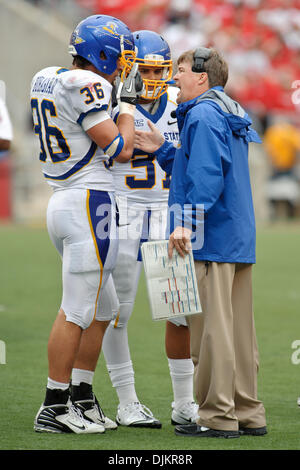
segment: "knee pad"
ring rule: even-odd
[[[104,286],[101,290],[99,294],[98,306],[96,314],[96,321],[103,321],[107,320],[109,321],[115,318],[119,312],[120,306],[116,292],[113,280],[112,275],[110,274]]]
[[[128,303],[123,302],[125,303],[120,303],[118,312],[116,314],[111,322],[111,326],[114,328],[121,328],[127,325],[128,322],[132,313],[134,302],[126,302]]]
[[[71,311],[65,311],[66,319],[66,321],[71,322],[77,325],[84,330],[88,328],[92,322],[94,317],[92,313],[93,312],[84,312],[84,314]]]
[[[91,242],[87,241],[86,243],[75,243],[66,246],[64,252],[64,265],[63,270],[64,284],[62,305],[61,306],[65,312],[67,321],[70,321],[78,325],[83,329],[87,329],[95,318],[99,321],[110,321],[116,314],[119,308],[118,300],[111,276],[111,272],[100,265]]]
[[[117,261],[116,266],[113,271],[113,278],[117,292],[118,297],[121,302],[125,301],[125,302],[134,300],[135,295],[139,278],[141,267],[141,262],[137,261],[137,253],[133,254],[129,253],[125,254],[120,252]]]

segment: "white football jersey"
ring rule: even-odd
[[[146,207],[150,207],[168,201],[170,178],[161,168],[156,160],[155,154],[146,154],[145,152],[135,149],[131,160],[127,163],[119,163],[114,161],[111,168],[114,178],[116,195],[127,198],[128,203],[135,203],[142,204]],[[150,114],[146,108],[138,104],[135,113],[135,128],[139,130],[144,130],[149,131],[147,121],[151,120],[164,136],[165,140],[177,145],[179,138],[177,119],[171,116],[171,112],[177,108],[176,100],[178,89],[174,87],[169,87],[167,92],[161,96],[158,108],[154,114]]]
[[[89,137],[86,132],[90,128],[103,120],[103,111],[108,112],[107,119],[111,114],[111,100],[112,86],[108,81],[91,71],[79,69],[70,70],[57,67],[48,67],[37,73],[32,80],[31,89],[31,105],[35,132],[40,138],[40,159],[44,176],[53,189],[76,188],[112,191],[114,187],[112,176],[104,164],[109,158]]]
[[[11,141],[13,138],[13,133],[11,121],[8,112],[7,108],[4,101],[0,95],[0,139]]]

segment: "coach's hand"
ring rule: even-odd
[[[165,140],[163,136],[153,123],[149,120],[147,121],[150,131],[143,131],[135,130],[135,147],[148,153],[153,153],[157,150],[164,144]]]
[[[192,231],[187,228],[178,226],[175,229],[171,235],[170,235],[168,247],[168,255],[171,259],[173,255],[173,249],[175,248],[178,253],[181,257],[185,257],[191,249],[191,237]]]

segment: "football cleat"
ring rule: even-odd
[[[89,400],[80,400],[73,403],[79,408],[85,419],[89,420],[91,422],[102,425],[106,429],[113,430],[118,428],[116,422],[107,417],[104,413],[95,395],[93,395],[93,399]]]
[[[300,408],[300,395],[297,400],[297,404]]]
[[[104,426],[99,424],[93,423],[85,419],[79,409],[69,402],[66,404],[58,404],[47,406],[42,405],[37,414],[34,423],[34,430],[37,432],[60,433],[93,434],[106,432]]]
[[[161,422],[154,417],[151,411],[139,402],[134,402],[122,407],[118,406],[118,410],[116,418],[116,422],[120,425],[131,427],[161,428]]]
[[[180,425],[191,424],[196,423],[197,418],[199,417],[198,412],[198,406],[199,405],[192,401],[193,402],[188,402],[184,403],[181,407],[175,409],[175,405],[173,401],[172,405],[172,409],[171,422],[174,425]]]
[[[117,429],[117,425],[114,421],[107,417],[105,415],[94,393],[93,392],[92,385],[82,382],[78,385],[73,385],[71,382],[70,389],[71,395],[71,399],[74,405],[79,408],[85,419],[105,427],[105,429]]]

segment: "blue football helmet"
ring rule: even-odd
[[[111,16],[103,15],[92,15],[79,23],[73,32],[71,36],[69,48],[69,53],[74,56],[78,55],[83,57],[90,62],[101,72],[110,75],[117,69],[117,61],[119,58],[123,67],[123,76],[128,74],[135,60],[134,43],[133,35],[127,26],[120,20]]]
[[[146,67],[163,68],[162,79],[143,79],[145,91],[141,97],[145,99],[158,99],[161,95],[167,91],[169,81],[171,80],[173,71],[172,68],[172,63],[170,49],[168,44],[161,35],[155,32],[147,30],[141,30],[133,33],[135,48],[136,46],[136,62]]]

